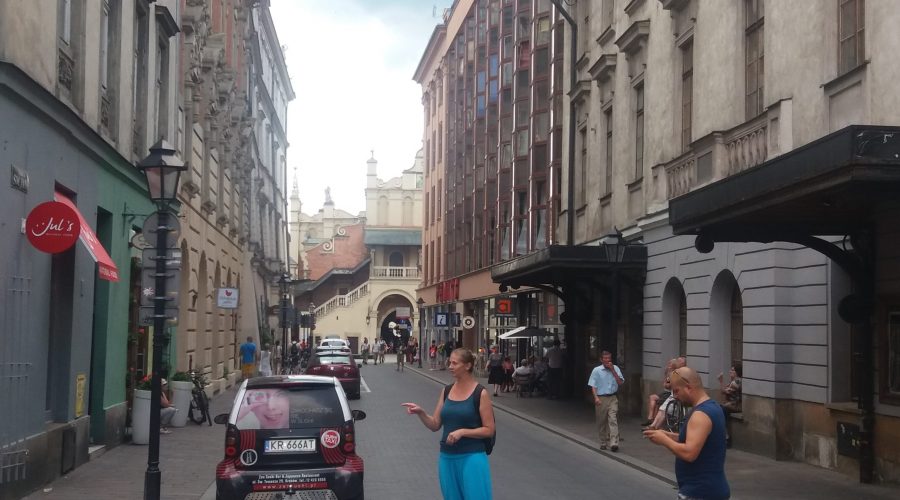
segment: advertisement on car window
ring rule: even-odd
[[[297,393],[282,389],[268,388],[246,390],[236,421],[236,426],[241,430],[258,429],[281,429],[311,427],[326,425],[333,425],[337,416],[338,421],[342,420],[338,414],[340,407],[324,406],[313,394]],[[275,442],[267,452],[305,451],[301,449],[293,449],[295,444]]]

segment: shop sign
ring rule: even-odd
[[[513,298],[497,298],[495,304],[495,308],[494,312],[495,316],[502,317],[515,317],[515,312],[513,308]]]
[[[411,314],[411,308],[407,307],[395,307],[395,317],[398,319],[406,319],[410,318]]]
[[[459,300],[460,283],[459,278],[454,278],[438,284],[436,290],[437,302],[450,302]]]
[[[217,307],[225,309],[234,309],[238,308],[239,290],[236,288],[219,288],[217,295]]]
[[[26,235],[30,243],[37,249],[43,252],[54,254],[64,252],[73,246],[79,237],[81,229],[77,213],[73,209],[61,202],[50,201],[39,204],[31,211],[26,219]]]
[[[86,373],[80,373],[76,375],[76,384],[75,407],[75,416],[80,417],[84,415],[85,400],[86,392]]]
[[[443,312],[436,312],[434,318],[434,327],[449,327],[449,313]]]

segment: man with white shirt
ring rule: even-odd
[[[588,384],[591,388],[595,405],[595,411],[597,419],[601,450],[606,450],[608,444],[612,452],[618,451],[619,434],[617,420],[618,407],[617,394],[619,387],[625,382],[620,368],[612,363],[611,353],[604,350],[601,354],[601,364],[593,369],[589,379]]]

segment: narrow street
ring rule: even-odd
[[[495,498],[499,500],[546,498],[605,498],[654,499],[674,497],[675,491],[667,484],[570,442],[545,430],[502,412],[497,412],[497,444],[490,458]],[[399,374],[391,363],[363,367],[363,376],[371,391],[351,405],[367,412],[367,419],[356,426],[360,436],[359,450],[366,463],[366,496],[372,499],[413,499],[440,498],[436,467],[440,435],[427,430],[416,417],[406,414],[400,404],[409,401],[418,403],[431,410],[440,396],[440,385],[409,370]]]

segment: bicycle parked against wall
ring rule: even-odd
[[[188,413],[189,419],[196,424],[200,425],[206,420],[209,426],[213,425],[209,410],[209,399],[204,389],[207,383],[203,375],[195,370],[190,372],[192,382],[194,386],[192,390],[192,397]]]

